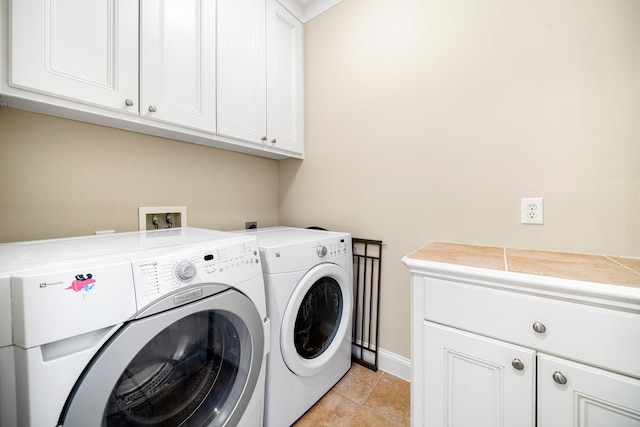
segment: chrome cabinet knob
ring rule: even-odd
[[[134,104],[133,100],[129,99],[126,99],[125,101],[125,105],[129,107],[133,106]]]
[[[277,142],[275,138],[271,140],[272,145],[273,144],[277,144],[275,143]]]
[[[267,137],[265,136],[264,135],[261,139],[261,141],[266,142],[267,141]]]
[[[521,360],[520,360],[516,358],[512,361],[512,365],[514,369],[519,370],[519,371],[524,369],[524,365]]]
[[[546,328],[545,325],[539,322],[535,322],[532,327],[533,327],[534,331],[540,333],[544,333],[546,332]]]
[[[561,372],[557,371],[552,375],[553,380],[557,383],[561,385],[563,385],[567,383],[567,379]]]
[[[148,109],[149,111],[149,112],[153,113],[157,111],[156,107],[154,105],[150,105]]]

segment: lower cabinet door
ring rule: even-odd
[[[425,426],[464,426],[485,427],[508,426],[520,427],[535,426],[535,382],[536,374],[535,351],[429,322],[424,322],[424,388],[423,417]]]
[[[640,427],[640,380],[617,374],[604,370],[539,353],[538,358],[538,425],[546,427],[565,426],[614,427]]]

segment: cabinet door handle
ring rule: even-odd
[[[277,144],[275,143],[277,142],[275,138],[271,140],[272,145],[273,144]]]
[[[157,111],[156,107],[154,105],[150,105],[148,109],[149,111],[149,112],[153,113]]]
[[[545,325],[539,322],[535,322],[533,325],[534,332],[535,331],[539,333],[544,333],[546,332],[546,328]]]
[[[561,372],[557,371],[552,375],[553,380],[557,383],[561,385],[563,385],[567,383],[567,379]]]
[[[125,105],[129,107],[133,106],[134,104],[133,100],[129,99],[126,99],[125,101]]]
[[[261,141],[266,142],[267,141],[267,137],[265,136],[264,135],[261,139]]]
[[[516,358],[517,359],[513,359],[512,364],[513,368],[520,371],[524,369],[524,365],[521,360]]]

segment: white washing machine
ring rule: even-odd
[[[289,427],[310,408],[346,374],[351,364],[351,322],[353,302],[353,268],[351,235],[343,233],[284,227],[274,227],[245,232],[258,238],[266,288],[267,312],[271,322],[271,352],[267,360],[267,378],[265,402],[265,425],[271,427]]]
[[[1,427],[167,426],[262,426],[266,356],[268,352],[270,328],[266,313],[265,293],[256,237],[191,228],[176,229],[5,244],[0,244],[0,423]]]

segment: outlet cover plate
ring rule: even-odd
[[[544,215],[543,214],[543,198],[521,198],[521,224],[543,224]]]

